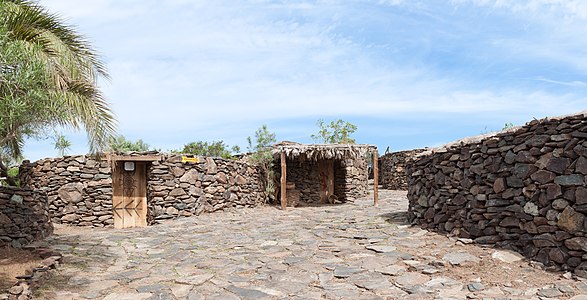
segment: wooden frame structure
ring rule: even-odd
[[[129,154],[108,154],[107,159],[111,162],[112,170],[112,186],[113,190],[112,197],[112,210],[115,228],[146,227],[147,225],[148,206],[147,199],[147,174],[148,166],[151,162],[161,160],[161,155],[145,153],[133,153]]]
[[[371,153],[373,159],[374,177],[374,205],[378,206],[378,154],[377,147],[373,145],[336,144],[328,144],[324,145],[320,144],[305,145],[296,143],[285,142],[274,145],[274,157],[279,157],[281,170],[280,185],[280,203],[283,210],[287,210],[287,158],[297,158],[301,160],[315,161],[322,160],[340,160],[349,158],[354,159]],[[328,180],[333,180],[331,174],[328,174]],[[332,163],[329,167],[332,168]]]

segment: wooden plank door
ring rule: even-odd
[[[147,164],[144,162],[134,162],[135,166],[133,171],[124,171],[124,162],[116,162],[116,166],[113,173],[113,206],[114,228],[147,227],[147,206],[146,183],[146,168]]]
[[[325,161],[320,161],[318,167],[320,179],[320,203],[329,203],[329,197],[334,194],[334,164],[332,160],[327,160]]]

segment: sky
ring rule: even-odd
[[[98,82],[118,119],[118,133],[132,140],[141,139],[153,147],[164,151],[178,149],[188,142],[224,140],[227,145],[237,145],[246,150],[246,138],[264,123],[281,140],[312,143],[310,136],[318,131],[317,119],[329,121],[343,119],[359,127],[353,136],[358,143],[377,145],[380,152],[439,146],[461,138],[499,130],[507,123],[522,125],[533,119],[576,113],[587,109],[587,0],[438,0],[286,1],[106,0],[41,0],[40,4],[59,15],[88,39],[100,53],[112,78]],[[51,138],[27,141],[24,154],[30,160],[59,156]],[[87,153],[87,140],[83,132],[64,130],[64,134],[73,142],[69,154]]]

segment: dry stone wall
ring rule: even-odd
[[[407,190],[408,188],[406,169],[406,165],[407,161],[416,155],[427,150],[425,149],[416,149],[412,150],[402,151],[385,154],[379,158],[379,183],[384,189],[397,190]]]
[[[335,194],[341,201],[353,201],[358,198],[365,197],[368,193],[368,164],[366,159],[362,157],[355,159],[348,159],[335,163],[335,168],[339,167],[342,172],[335,173]]]
[[[261,187],[259,173],[256,167],[243,162],[218,158],[199,157],[197,163],[181,163],[181,155],[162,155],[162,159],[148,164],[147,171],[147,193],[149,212],[149,221],[185,216],[197,215],[204,212],[211,212],[229,208],[250,207],[264,203],[265,196]],[[98,227],[113,226],[114,222],[112,210],[112,176],[111,163],[104,159],[100,160],[90,156],[69,156],[60,158],[45,159],[32,163],[25,162],[21,167],[21,180],[25,185],[42,190],[48,195],[49,209],[53,222],[73,225]]]
[[[73,225],[101,227],[114,225],[112,213],[112,180],[110,163],[105,160],[90,156],[65,156],[67,157],[45,159],[30,163],[25,161],[21,166],[20,175],[22,184],[46,192],[48,197],[49,209],[53,222]]]
[[[0,187],[0,247],[8,246],[19,247],[26,245],[34,241],[39,240],[49,235],[53,232],[53,226],[50,220],[48,206],[47,197],[45,193],[28,189],[24,189],[8,187]]]
[[[261,184],[261,177],[257,167],[238,161],[208,157],[199,157],[198,163],[190,164],[182,163],[179,155],[166,156],[162,161],[153,163],[148,172],[148,202],[151,219],[164,219],[179,216],[187,216],[198,215],[205,212],[212,212],[232,208],[254,207],[263,204],[265,200],[264,190]]]
[[[493,136],[486,136],[471,140],[465,140],[429,152],[414,159],[408,164],[409,204],[409,217],[412,222],[426,228],[473,239],[477,242],[511,248],[547,265],[571,269],[583,276],[587,276],[587,219],[585,215],[587,211],[587,112],[571,116],[533,121],[522,127],[499,133]]]

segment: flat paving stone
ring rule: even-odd
[[[380,190],[378,207],[374,207],[372,197],[366,197],[350,203],[322,206],[289,208],[284,211],[274,206],[241,209],[163,221],[159,224],[145,228],[118,229],[106,228],[80,228],[56,225],[55,234],[42,243],[57,249],[64,255],[63,262],[39,291],[43,299],[110,299],[114,300],[157,299],[394,299],[532,299],[549,296],[582,299],[587,292],[587,284],[538,269],[514,253],[491,255],[501,250],[480,247],[473,242],[427,231],[407,223],[407,200],[405,191]]]

